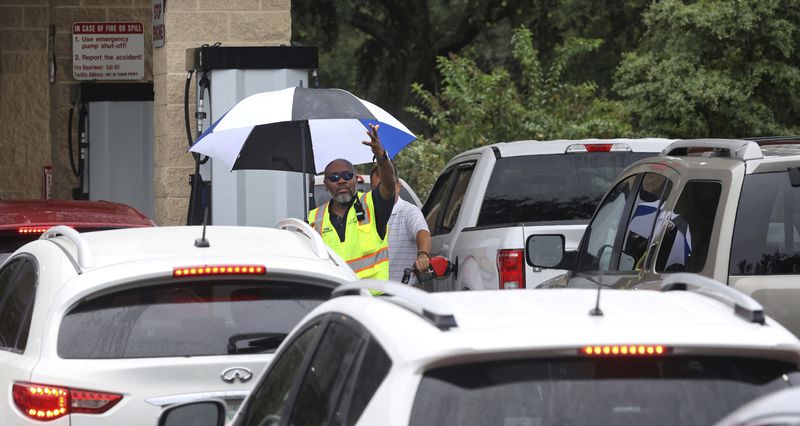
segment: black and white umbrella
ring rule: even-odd
[[[295,87],[281,90],[259,93],[243,99],[205,131],[190,150],[220,161],[232,170],[250,169],[279,170],[316,173],[322,171],[329,162],[338,158],[344,158],[355,164],[372,162],[373,153],[360,142],[369,139],[366,134],[369,124],[380,124],[378,135],[389,156],[393,157],[406,145],[416,139],[413,133],[398,120],[379,107],[340,89],[312,89]]]

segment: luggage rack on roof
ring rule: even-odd
[[[294,229],[298,232],[311,240],[312,250],[320,259],[328,260],[330,258],[325,244],[320,235],[309,225],[305,222],[296,218],[286,218],[277,223],[276,228],[283,230],[289,230]]]
[[[78,231],[68,226],[63,225],[59,225],[50,228],[43,233],[39,239],[51,241],[55,243],[52,239],[58,236],[63,236],[72,242],[76,246],[78,258],[77,262],[68,251],[64,250],[65,253],[76,268],[78,273],[82,273],[82,269],[91,268],[93,265],[93,256],[89,244]]]
[[[428,293],[410,286],[378,280],[361,280],[340,286],[333,290],[331,298],[350,295],[358,295],[371,296],[370,290],[382,292],[382,296],[381,299],[404,308],[422,317],[441,330],[445,331],[458,326],[452,312],[446,304]]]
[[[764,158],[763,154],[758,143],[748,140],[724,139],[689,139],[676,141],[665,148],[660,154],[660,156],[685,156],[695,153],[707,156],[720,157],[727,157],[744,161]]]
[[[741,317],[749,322],[765,325],[765,315],[762,305],[749,296],[734,289],[726,285],[707,277],[695,274],[683,273],[677,273],[666,277],[660,286],[660,291],[665,292],[679,290],[687,291],[689,286],[697,289],[699,294],[710,297],[728,304],[732,305],[734,309],[734,314]]]

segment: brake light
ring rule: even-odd
[[[203,265],[199,266],[177,267],[173,268],[173,278],[217,275],[264,275],[266,271],[265,265]]]
[[[40,234],[45,232],[50,227],[32,226],[24,226],[18,228],[18,233],[23,234]]]
[[[122,395],[118,394],[68,388],[49,385],[30,383],[15,383],[12,390],[14,402],[18,409],[29,418],[44,421],[53,420],[67,415],[71,413],[98,414],[106,412],[122,399]]]
[[[621,143],[592,143],[588,144],[573,144],[567,147],[565,151],[567,153],[596,152],[631,152],[632,150],[629,145]]]
[[[592,356],[652,356],[663,355],[668,352],[668,348],[662,345],[604,345],[602,346],[587,346],[580,349],[579,353],[583,355]]]
[[[520,289],[525,288],[524,261],[524,251],[521,249],[504,249],[497,252],[497,264],[499,276],[499,289]]]

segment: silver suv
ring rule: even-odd
[[[785,327],[800,335],[800,254],[800,144],[797,138],[767,138],[758,140],[684,140],[673,143],[658,156],[645,159],[630,166],[619,176],[596,211],[581,242],[573,269],[565,276],[543,283],[540,287],[576,287],[601,285],[616,288],[651,288],[654,282],[673,272],[698,273],[728,284],[758,300]],[[559,235],[540,236],[528,240],[527,261],[533,266],[548,267],[563,254],[563,237]]]

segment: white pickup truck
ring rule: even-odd
[[[455,272],[448,279],[436,282],[435,291],[531,288],[566,271],[572,261],[587,224],[601,198],[620,172],[628,165],[640,159],[657,154],[673,141],[666,139],[610,139],[539,141],[523,141],[495,144],[467,151],[454,157],[439,176],[422,209],[432,235],[432,255],[444,255],[455,265]],[[562,234],[565,238],[564,245],[568,254],[555,269],[533,268],[524,251],[528,238],[544,234]]]

